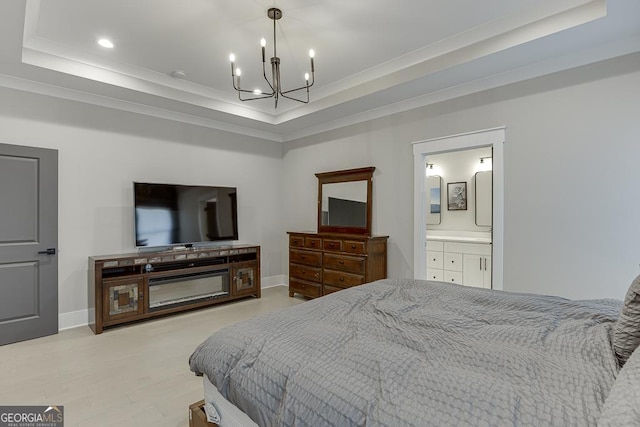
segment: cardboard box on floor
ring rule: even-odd
[[[189,427],[217,427],[217,424],[208,422],[204,408],[204,400],[194,403],[189,406]]]

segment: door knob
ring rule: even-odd
[[[38,251],[38,254],[49,255],[55,255],[56,253],[56,249],[54,248],[49,248],[43,251]]]

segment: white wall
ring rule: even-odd
[[[282,283],[282,256],[281,243],[284,232],[281,214],[282,197],[281,144],[87,105],[0,88],[0,142],[4,143],[58,149],[59,154],[59,310],[61,314],[78,312],[80,317],[87,308],[87,256],[130,252],[134,250],[132,181],[231,186],[238,187],[239,236],[241,242],[262,245],[262,277]]]
[[[412,276],[413,219],[412,156],[410,142],[501,126],[507,126],[507,141],[505,147],[505,257],[504,290],[558,295],[573,298],[623,297],[630,282],[640,271],[640,229],[638,225],[640,169],[637,165],[640,158],[640,53],[469,96],[288,143],[285,147],[284,179],[285,225],[288,230],[315,230],[316,172],[375,165],[373,227],[374,233],[389,234],[389,276]]]
[[[132,251],[132,180],[238,186],[240,240],[262,246],[262,276],[278,282],[287,271],[287,239],[284,230],[316,230],[317,173],[375,165],[372,232],[389,235],[388,275],[410,277],[413,271],[413,158],[410,142],[493,127],[508,126],[505,150],[505,290],[562,295],[571,298],[622,297],[632,278],[640,272],[640,228],[637,223],[640,144],[640,55],[636,54],[458,99],[326,133],[285,144],[284,155],[281,144],[173,122],[0,88],[0,142],[59,149],[59,266],[60,312],[64,314],[82,313],[87,307],[87,256]]]

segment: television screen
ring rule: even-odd
[[[136,247],[180,245],[216,241],[238,240],[237,211],[237,190],[233,187],[202,186],[146,183],[134,183],[134,204],[135,214],[134,227]]]

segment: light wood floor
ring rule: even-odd
[[[63,331],[56,335],[0,347],[0,405],[64,405],[65,426],[188,426],[188,405],[203,398],[202,380],[189,371],[188,359],[193,350],[213,332],[227,325],[267,312],[304,302],[301,297],[289,298],[287,287],[279,286],[263,290],[261,299],[252,298],[195,311],[108,330],[97,336],[87,326]]]

